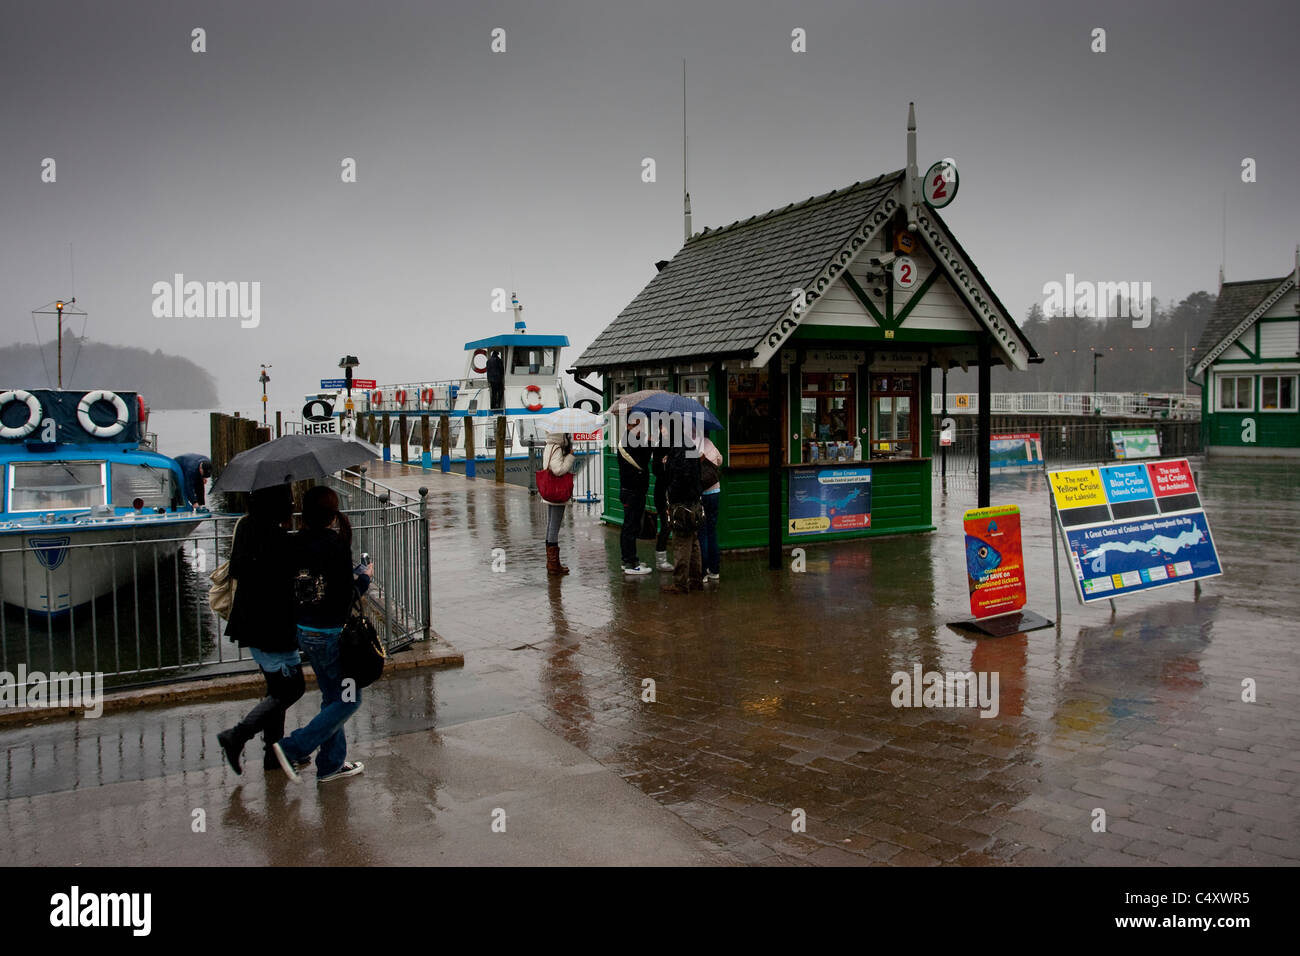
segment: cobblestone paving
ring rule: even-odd
[[[561,545],[571,576],[547,580],[540,540],[542,505],[522,491],[387,469],[397,487],[432,486],[435,628],[463,651],[477,699],[514,701],[744,860],[760,864],[864,865],[1280,864],[1300,860],[1300,650],[1295,639],[1300,592],[1292,531],[1300,514],[1300,486],[1285,465],[1199,465],[1207,507],[1227,574],[1194,593],[1182,585],[1107,605],[1079,607],[1064,578],[1063,626],[1002,639],[973,639],[945,626],[968,613],[961,545],[961,511],[973,504],[969,479],[956,477],[936,514],[937,534],[808,547],[807,572],[768,571],[765,553],[726,554],[720,586],[688,596],[661,593],[666,574],[625,580],[618,572],[617,534],[579,507],[567,523]],[[894,708],[891,676],[921,670],[999,673],[999,713],[982,718],[977,708]],[[1022,504],[1032,608],[1054,618],[1046,491],[1041,475],[995,479],[994,502]],[[1241,701],[1246,677],[1258,684],[1258,702]],[[506,552],[505,572],[491,571],[494,548]],[[806,832],[792,832],[793,810],[806,813]],[[644,679],[655,681],[655,703],[642,701]],[[1105,832],[1094,831],[1098,809],[1105,812]]]

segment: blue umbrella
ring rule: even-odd
[[[706,430],[721,430],[723,427],[719,420],[701,403],[693,399],[675,393],[663,392],[644,398],[630,409],[635,411],[676,413],[684,417],[699,416]]]

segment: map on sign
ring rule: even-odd
[[[1121,460],[1144,458],[1160,458],[1160,442],[1157,430],[1153,428],[1143,428],[1139,429],[1119,429],[1110,431],[1114,458]]]
[[[1077,594],[1084,603],[1220,575],[1222,571],[1193,475],[1185,459],[1048,472],[1060,527],[1070,553]]]

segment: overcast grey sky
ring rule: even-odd
[[[722,224],[904,166],[907,101],[917,101],[920,167],[950,155],[961,169],[961,193],[944,217],[1017,319],[1068,271],[1080,279],[1149,281],[1162,302],[1217,285],[1226,194],[1230,280],[1285,274],[1300,239],[1295,2],[808,2],[328,2],[221,3],[6,0],[0,15],[0,278],[6,341],[36,341],[30,310],[71,291],[69,243],[75,247],[75,291],[93,339],[185,354],[212,370],[228,405],[256,402],[258,362],[275,364],[275,387],[294,396],[313,388],[346,350],[362,358],[358,375],[396,381],[459,375],[464,341],[509,328],[509,317],[489,311],[492,288],[518,289],[531,330],[568,333],[571,361],[681,246],[681,58],[688,59],[690,172],[695,228]],[[180,271],[188,280],[261,282],[261,325],[242,330],[238,319],[154,318],[152,286]],[[1258,182],[1241,182],[1242,158],[1257,160]],[[641,182],[642,158],[657,160],[657,183]],[[343,158],[356,158],[357,183],[341,182]],[[1090,52],[1093,28],[1106,29],[1106,53]],[[206,29],[206,53],[191,52],[192,28]],[[490,52],[492,29],[506,30],[506,53]],[[791,52],[793,29],[807,30],[807,53]],[[56,159],[57,182],[41,182],[44,158]]]

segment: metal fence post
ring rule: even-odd
[[[421,543],[419,549],[421,582],[423,629],[424,639],[428,641],[431,637],[431,599],[430,532],[427,508],[427,496],[429,491],[428,487],[419,487],[419,506]]]
[[[383,493],[379,498],[382,520],[381,545],[385,563],[388,565],[385,570],[383,592],[385,631],[385,648],[390,647],[392,639],[391,588],[393,577],[392,562],[394,558],[393,550],[391,546],[388,513],[389,496]]]

